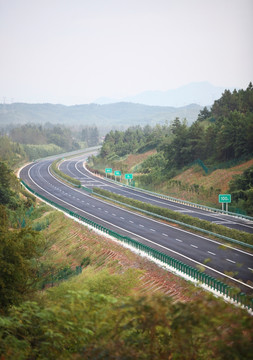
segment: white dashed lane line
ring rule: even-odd
[[[124,217],[119,217],[123,220],[124,220]]]
[[[168,235],[164,233],[161,235],[168,237]]]
[[[175,239],[176,241],[181,242],[183,241],[179,239]]]
[[[191,244],[192,247],[197,248],[198,248],[198,246]]]
[[[144,225],[140,224],[139,225],[140,227],[144,227]]]
[[[215,256],[216,254],[212,252],[208,251],[208,253]]]
[[[151,229],[149,230],[155,232],[157,230]]]
[[[134,222],[130,220],[129,222],[131,223],[135,223]]]
[[[232,263],[235,263],[235,261],[229,259],[225,259],[228,261]]]

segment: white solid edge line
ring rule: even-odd
[[[216,273],[232,280],[252,289],[253,289],[253,287],[239,280],[233,278],[208,266],[186,256],[168,248],[162,245],[156,243],[139,235],[138,235],[111,223],[100,218],[94,215],[92,215],[85,211],[73,205],[69,204],[65,201],[57,197],[46,190],[44,189],[33,180],[30,175],[30,171],[31,169],[35,164],[33,166],[29,168],[28,174],[31,180],[34,184],[53,197],[59,200],[64,203],[65,203],[82,212],[102,221],[115,227],[121,230],[125,231],[146,241],[173,253],[174,253],[195,263],[205,267],[212,271],[216,272]]]
[[[218,219],[218,216],[222,215],[231,216],[233,219],[234,217],[235,216],[224,214],[218,214],[212,211],[207,211],[203,209],[201,210],[207,212],[206,216],[216,216]],[[121,187],[121,189],[123,192],[127,192],[124,187],[120,184],[115,184],[105,179],[103,179],[103,180],[108,182],[112,187],[116,186],[117,187]],[[182,204],[182,205],[191,207],[194,210],[188,210],[202,215],[203,215],[203,213],[198,211],[193,207],[189,205],[185,204]],[[85,165],[83,164],[84,169],[88,172],[95,177],[97,177],[97,176],[87,169]],[[145,191],[142,192],[133,188],[132,190],[136,192],[136,193],[139,192],[145,195]],[[171,206],[177,207],[177,208],[181,209],[183,208],[177,205],[171,204]],[[220,219],[224,221],[229,223],[230,222],[229,219],[227,220],[221,217]],[[251,227],[246,224],[241,224],[240,222],[240,225],[251,228]],[[154,199],[155,202],[162,203],[161,201]],[[145,196],[138,194],[139,197],[141,197],[145,198]],[[83,161],[84,160],[78,160],[76,164]],[[151,195],[158,199],[159,199],[159,197],[155,195]],[[82,175],[84,175],[81,171],[76,168]],[[171,200],[167,200],[170,201],[173,203],[173,201]]]
[[[224,246],[231,249],[242,253],[253,257],[253,254],[249,253],[245,251],[234,247],[217,241],[212,239],[210,239],[200,235],[192,233],[189,231],[183,229],[177,228],[165,223],[162,224],[175,230],[176,230],[190,234],[205,240],[219,245],[220,246]],[[157,223],[161,223],[159,221],[149,218],[146,217],[140,214],[138,214],[136,213],[137,216],[142,217],[146,219],[151,219],[149,220],[153,221]],[[113,204],[109,204],[112,206],[116,206],[114,207],[121,208]],[[126,211],[130,213],[132,212],[124,208],[125,212]],[[100,200],[99,201],[106,203],[106,201]],[[88,172],[90,172],[89,170],[85,168]],[[79,169],[78,171],[80,172]]]

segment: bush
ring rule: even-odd
[[[60,177],[66,180],[70,183],[74,185],[74,186],[81,187],[81,183],[80,181],[69,176],[62,172],[58,169],[57,164],[59,161],[59,159],[57,159],[51,164],[51,168],[55,174],[56,174]]]
[[[253,238],[252,234],[245,233],[234,229],[230,229],[210,222],[186,215],[164,208],[156,206],[136,200],[119,195],[115,194],[103,189],[97,188],[93,188],[93,192],[96,194],[99,194],[115,200],[135,207],[161,216],[178,221],[182,222],[189,225],[193,226],[221,235],[232,238],[245,243],[253,244]]]

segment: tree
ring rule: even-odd
[[[13,304],[17,304],[30,292],[36,276],[36,268],[32,261],[35,257],[39,255],[40,246],[42,245],[41,239],[37,232],[32,230],[29,228],[24,228],[20,230],[15,230],[9,231],[8,226],[8,219],[4,205],[0,205],[0,284],[0,309],[4,310]]]

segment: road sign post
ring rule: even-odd
[[[133,178],[133,174],[125,174],[125,178],[128,182],[128,186]]]
[[[110,173],[112,173],[112,168],[105,168],[106,177],[107,179],[107,174]]]
[[[120,177],[120,182],[121,180],[121,171],[117,171],[119,170],[115,171],[114,172],[115,180],[116,182],[116,177]]]
[[[228,212],[228,203],[231,203],[231,194],[219,194],[219,203],[223,204],[222,205],[222,211],[224,211],[224,204],[226,204],[226,212]]]

